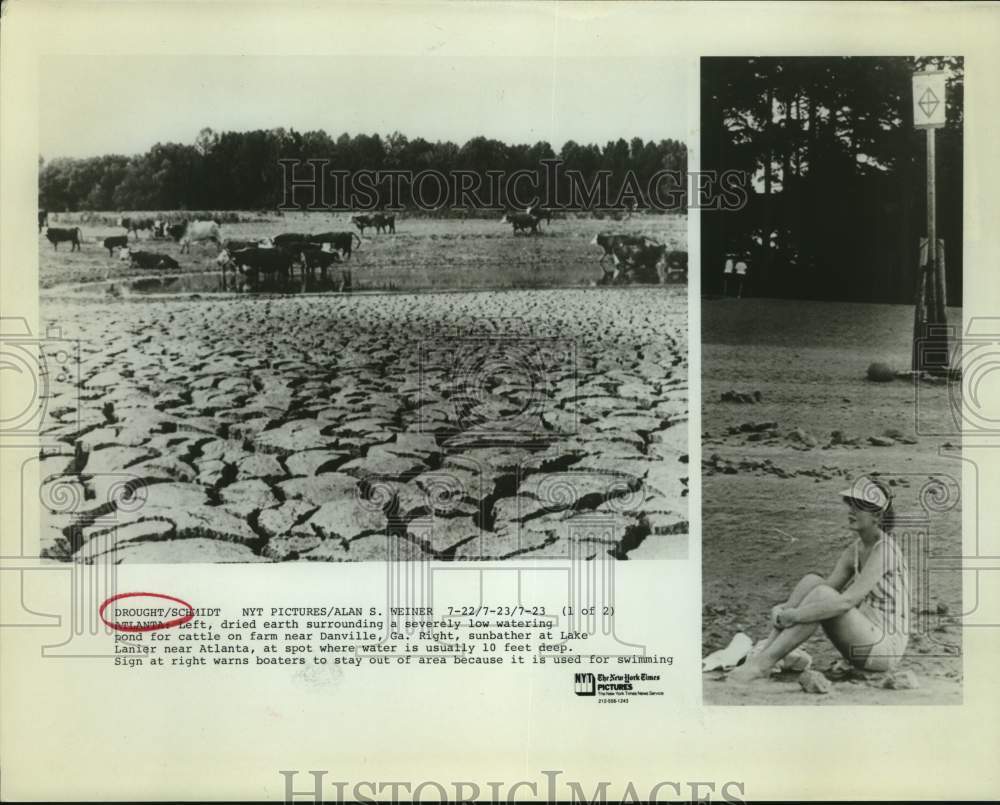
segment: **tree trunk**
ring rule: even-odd
[[[763,281],[761,284],[767,287],[772,280],[772,268],[774,256],[771,244],[773,214],[772,213],[772,182],[771,178],[773,159],[773,115],[774,93],[773,85],[769,84],[767,94],[767,102],[765,124],[765,146],[764,201],[762,235],[762,244],[763,264],[761,273]]]

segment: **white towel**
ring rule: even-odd
[[[753,641],[747,634],[740,632],[735,635],[725,649],[717,650],[703,659],[703,672],[706,672],[719,669],[728,670],[736,666],[749,655],[753,647]]]

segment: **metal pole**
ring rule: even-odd
[[[928,222],[927,226],[928,238],[928,266],[932,274],[935,290],[937,286],[936,276],[937,272],[936,247],[937,243],[936,232],[936,198],[935,175],[935,128],[927,128],[927,210]]]
[[[934,372],[947,371],[949,363],[947,324],[945,301],[946,292],[943,248],[939,250],[936,226],[936,178],[935,127],[944,124],[943,114],[933,115],[944,102],[944,86],[940,86],[937,93],[932,90],[930,78],[924,75],[923,83],[914,81],[914,119],[925,121],[920,126],[926,128],[927,168],[927,244],[926,262],[920,261],[914,317],[914,328],[911,366],[912,372]]]

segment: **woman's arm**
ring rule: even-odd
[[[835,566],[831,573],[825,580],[826,585],[840,592],[853,575],[853,563],[854,545],[852,544],[846,548],[839,557]]]
[[[857,606],[874,587],[885,572],[886,562],[883,550],[875,550],[862,568],[855,581],[848,589],[837,596],[817,601],[808,601],[797,607],[782,610],[779,615],[780,624],[784,628],[795,623],[808,623],[827,620],[842,614]]]
[[[841,590],[853,574],[853,545],[845,549],[838,558],[834,568],[821,583],[837,590]],[[805,587],[800,594],[798,587],[792,594],[789,599],[773,607],[770,612],[770,621],[773,627],[780,630],[790,624],[780,618],[780,613],[794,608],[792,601],[799,605],[804,597],[811,591],[811,587]]]

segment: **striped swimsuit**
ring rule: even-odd
[[[873,644],[864,664],[866,670],[883,671],[893,669],[902,658],[909,638],[909,585],[907,564],[901,550],[889,536],[883,536],[873,546],[872,553],[879,550],[883,552],[885,570],[882,576],[858,606],[858,610],[881,631],[881,638]],[[863,544],[860,538],[854,543],[854,575],[850,583],[854,583],[860,572],[860,554]]]

